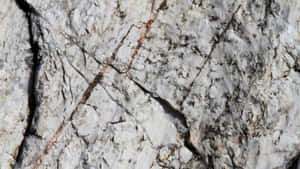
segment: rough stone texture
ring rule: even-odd
[[[0,169],[6,169],[11,168],[15,162],[18,151],[23,139],[23,134],[26,127],[26,121],[29,114],[28,101],[28,88],[30,76],[31,58],[32,56],[30,43],[28,41],[29,37],[28,30],[28,24],[23,12],[19,9],[14,1],[7,0],[2,2],[0,6],[0,81]]]
[[[155,0],[17,0],[18,8],[14,1],[6,1],[1,9],[1,17],[5,26],[1,28],[1,35],[4,39],[1,46],[1,96],[5,95],[6,99],[1,99],[0,168],[29,169],[120,169],[160,169],[164,168],[189,169],[297,169],[300,150],[300,107],[299,103],[300,97],[300,1],[292,0]]]

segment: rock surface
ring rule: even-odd
[[[0,7],[0,81],[0,169],[6,169],[10,168],[14,165],[17,154],[23,139],[26,126],[26,122],[29,116],[29,90],[31,74],[31,67],[32,63],[31,60],[32,56],[31,47],[29,42],[28,25],[26,18],[23,12],[19,9],[14,1],[2,1]]]
[[[143,169],[160,169],[165,168],[188,169],[297,169],[300,150],[300,102],[300,1],[296,0],[225,0],[140,0],[18,0],[4,2],[0,10],[1,35],[0,86],[1,121],[0,126],[0,169],[7,169]]]

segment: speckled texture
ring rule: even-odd
[[[28,87],[30,72],[30,63],[32,55],[30,49],[31,47],[28,41],[29,37],[28,30],[28,24],[22,10],[21,12],[14,1],[2,1],[0,7],[0,81],[0,168],[3,169],[11,168],[15,162],[18,151],[23,139],[23,134],[26,127],[26,120],[29,114],[28,103]]]
[[[296,169],[300,148],[299,129],[300,107],[298,103],[300,96],[300,2],[296,0],[281,1],[277,0],[184,0],[56,0],[19,0],[20,11],[26,13],[29,26],[24,36],[30,36],[32,50],[23,55],[33,56],[34,65],[31,70],[36,78],[31,92],[24,92],[24,97],[34,97],[34,103],[29,106],[33,119],[25,113],[24,119],[29,119],[28,124],[22,123],[22,132],[26,125],[29,132],[25,136],[17,154],[11,158],[16,161],[14,169],[66,169],[105,169],[134,169],[158,169],[163,168],[186,169],[280,169]],[[30,82],[29,68],[20,81]],[[24,56],[19,63],[26,67]],[[8,65],[14,62],[4,62]]]

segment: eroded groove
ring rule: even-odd
[[[34,164],[32,169],[36,169],[41,165],[44,158],[50,151],[52,147],[57,141],[58,138],[61,134],[64,128],[67,126],[68,122],[72,121],[74,115],[81,109],[82,105],[84,105],[88,99],[98,83],[99,83],[105,73],[110,67],[109,65],[112,64],[112,63],[115,58],[115,56],[123,44],[123,43],[129,34],[133,27],[133,24],[128,30],[127,32],[120,41],[117,46],[114,50],[112,54],[109,58],[108,62],[98,73],[94,78],[93,81],[92,81],[84,92],[79,102],[75,108],[71,113],[69,117],[62,122],[60,126],[57,130],[54,135],[46,146],[42,154],[38,156],[38,157]]]
[[[27,124],[22,142],[20,145],[18,152],[16,156],[16,162],[14,167],[15,169],[17,165],[21,163],[22,157],[21,158],[23,151],[24,153],[26,138],[30,135],[35,135],[32,125],[37,106],[38,105],[36,97],[36,89],[35,91],[38,75],[38,71],[41,63],[41,59],[39,55],[40,49],[39,45],[38,44],[37,38],[41,35],[40,26],[38,22],[36,22],[36,18],[40,16],[38,12],[29,4],[24,0],[16,0],[16,3],[21,10],[25,13],[26,18],[28,22],[29,36],[29,42],[31,46],[32,57],[30,63],[31,70],[29,79],[27,93],[28,91],[28,103],[29,113],[27,119]]]

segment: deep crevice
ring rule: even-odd
[[[166,100],[160,97],[155,95],[151,92],[147,90],[147,89],[137,82],[131,79],[143,92],[148,94],[162,106],[165,112],[175,119],[179,121],[183,127],[188,128],[188,126],[185,115],[181,112],[175,108]]]
[[[148,94],[162,106],[165,112],[182,124],[175,124],[177,123],[173,121],[173,123],[177,128],[179,132],[183,138],[184,142],[183,143],[186,148],[189,149],[190,153],[191,151],[195,157],[199,157],[204,159],[194,145],[191,143],[190,138],[190,133],[185,115],[181,112],[175,108],[166,100],[158,96],[155,96],[152,92],[148,90],[140,84],[128,76],[127,76],[135,85],[145,93]],[[110,67],[120,74],[123,74],[117,68],[112,65]],[[117,102],[116,102],[119,106],[125,109],[124,107]]]
[[[27,126],[24,133],[24,137],[20,146],[18,152],[16,156],[16,160],[14,168],[19,164],[22,159],[22,152],[24,151],[25,147],[25,142],[26,138],[30,135],[36,135],[34,131],[33,130],[32,125],[37,105],[36,90],[35,90],[37,79],[37,75],[40,64],[41,61],[39,56],[40,48],[34,34],[34,30],[39,29],[40,29],[40,27],[37,23],[33,22],[34,18],[34,17],[38,17],[40,16],[38,12],[28,3],[24,0],[16,0],[16,3],[20,10],[21,9],[25,14],[25,16],[28,22],[29,38],[29,42],[31,46],[32,57],[30,63],[31,70],[28,83],[28,90],[27,88],[28,96],[28,100],[29,114],[27,118]]]
[[[175,108],[166,100],[160,97],[155,95],[150,91],[147,90],[147,89],[137,82],[135,80],[131,79],[143,92],[148,94],[162,106],[165,112],[166,113],[172,117],[173,117],[173,123],[176,127],[183,138],[184,144],[184,146],[192,152],[194,156],[202,157],[201,156],[201,155],[194,145],[190,142],[190,134],[189,127],[187,123],[187,120],[184,114]],[[180,124],[177,123],[179,122]]]
[[[188,131],[185,137],[184,142],[184,146],[190,150],[194,155],[201,156],[201,155],[194,145],[191,143],[189,137],[190,139],[190,132]]]
[[[293,158],[290,160],[289,161],[287,165],[286,169],[298,169],[299,166],[298,166],[300,155],[299,153],[298,155],[297,155]]]

